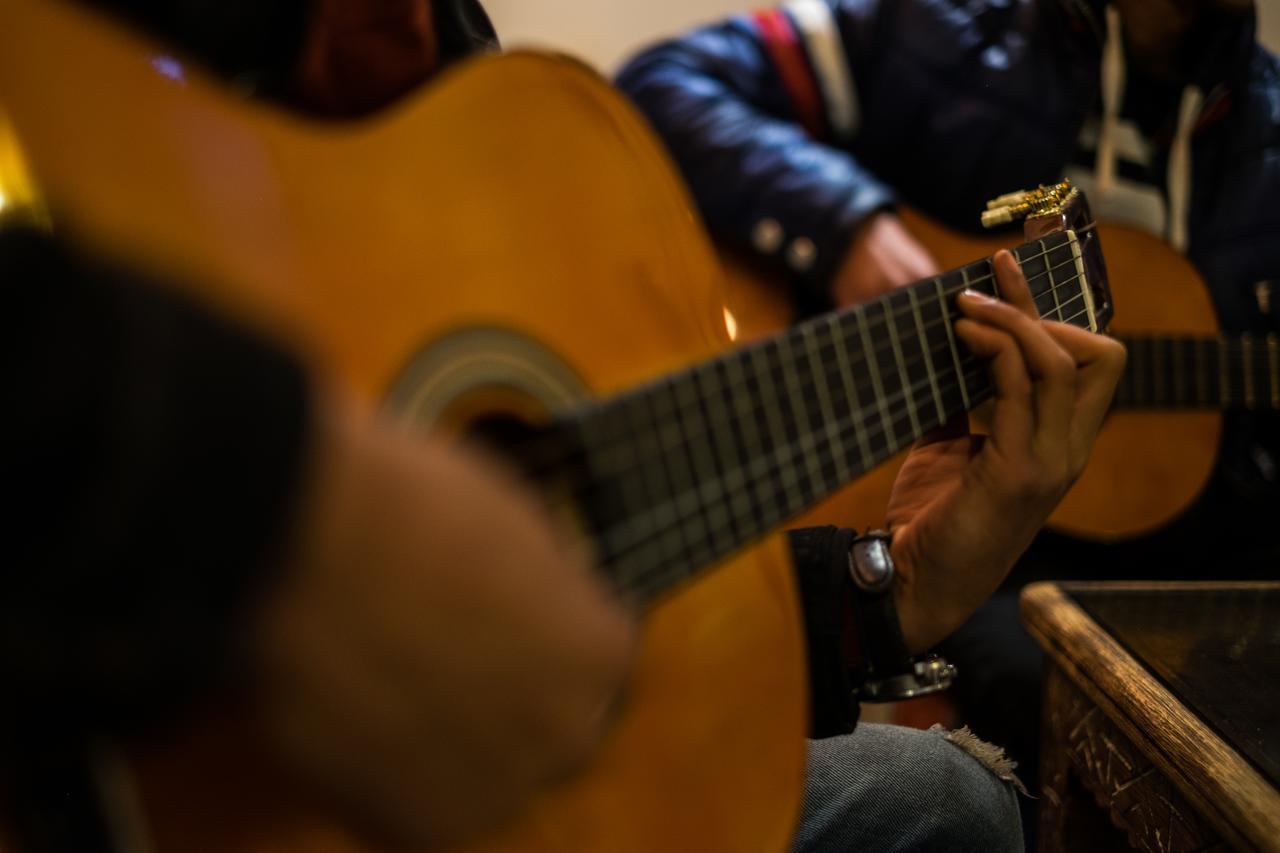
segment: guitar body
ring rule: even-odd
[[[1112,411],[1097,440],[1087,469],[1050,518],[1050,527],[1079,537],[1105,541],[1133,537],[1156,530],[1186,510],[1206,485],[1215,464],[1223,417],[1217,411],[1121,411]],[[1158,239],[1128,226],[1101,224],[1101,231],[1112,295],[1119,308],[1109,330],[1115,332],[1218,334],[1215,311],[1201,277],[1189,262]],[[791,322],[793,310],[782,282],[741,258],[727,254],[729,305],[744,340],[763,336]],[[905,452],[842,490],[801,517],[797,524],[832,524],[861,527],[882,526],[892,484],[905,457]],[[971,236],[958,233],[906,207],[898,212],[909,231],[929,249],[943,270],[1017,244],[1020,235]]]
[[[553,410],[569,396],[607,394],[728,347],[719,264],[661,150],[634,112],[591,72],[567,60],[520,54],[476,61],[408,100],[358,124],[313,123],[231,97],[192,70],[152,64],[164,52],[71,5],[37,0],[4,0],[0,45],[0,100],[58,226],[112,252],[191,282],[194,294],[297,346],[314,366],[355,389],[373,406],[384,405],[389,389],[428,400],[444,423],[461,411]],[[476,849],[529,851],[786,850],[799,808],[807,721],[801,628],[784,541],[776,535],[662,599],[648,614],[631,694],[619,725],[586,774],[546,796],[527,816]],[[144,812],[160,851],[347,851],[363,849],[324,815],[276,811],[285,796],[223,730],[190,730],[134,759]],[[513,340],[538,354],[531,359],[513,357]],[[531,375],[504,379],[513,363]]]

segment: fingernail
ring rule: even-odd
[[[993,297],[977,290],[971,288],[963,290],[963,295],[985,304],[993,304],[997,302]]]

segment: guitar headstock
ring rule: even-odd
[[[988,208],[982,215],[982,224],[988,228],[1024,219],[1024,238],[1028,241],[1038,240],[1056,232],[1073,233],[1079,245],[1085,280],[1091,293],[1098,329],[1104,329],[1109,324],[1114,312],[1099,234],[1086,197],[1081,190],[1065,180],[1061,183],[1008,194],[988,202]]]

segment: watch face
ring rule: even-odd
[[[878,593],[887,590],[892,583],[894,568],[889,552],[888,540],[880,538],[870,538],[857,541],[853,544],[850,556],[850,562],[855,583],[863,592]]]

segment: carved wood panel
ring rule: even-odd
[[[1130,741],[1103,712],[1055,666],[1050,666],[1046,684],[1040,820],[1041,853],[1055,853],[1079,850],[1087,837],[1092,853],[1114,847],[1104,835],[1088,825],[1089,803],[1079,802],[1089,795],[1110,819],[1110,823],[1123,832],[1132,848],[1156,853],[1216,853],[1233,849],[1192,807],[1168,779]]]

